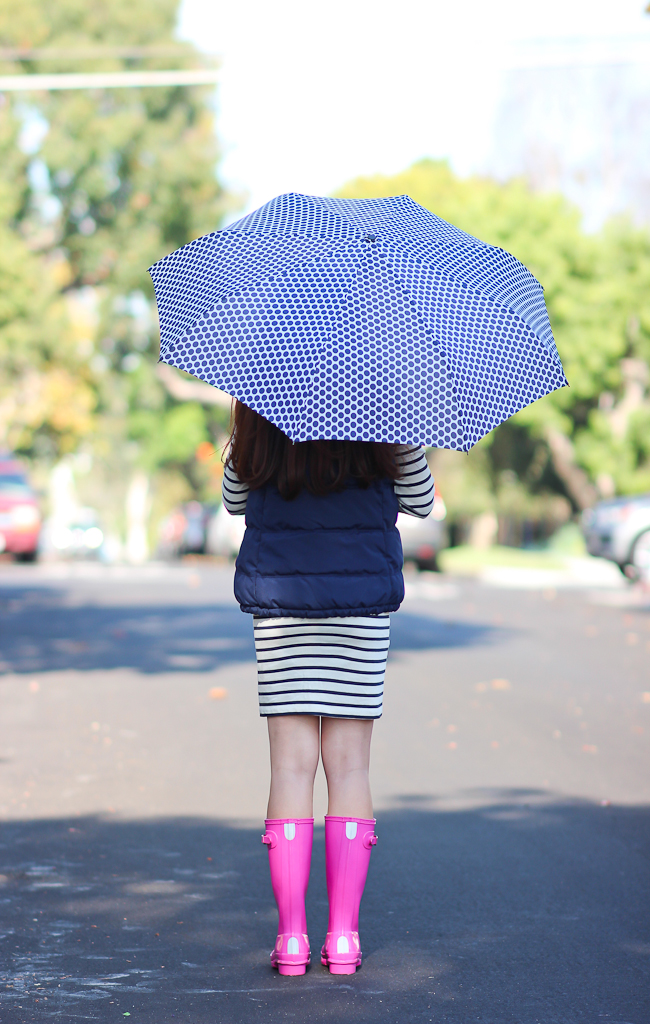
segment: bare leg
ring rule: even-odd
[[[373,720],[322,718],[321,741],[321,754],[327,779],[329,799],[328,814],[342,817],[373,818],[373,811],[369,780],[370,748],[373,724]]]
[[[313,818],[313,785],[319,757],[319,730],[320,720],[317,716],[305,715],[282,715],[268,717],[271,769],[271,782],[267,818]]]

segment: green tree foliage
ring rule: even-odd
[[[205,410],[198,403],[190,402],[171,407],[162,413],[141,409],[132,415],[131,426],[132,437],[145,441],[146,462],[147,468],[153,469],[157,466],[166,462],[171,462],[182,466],[191,463],[200,444],[207,442],[208,434]]]
[[[59,380],[59,400],[41,401],[41,412],[13,443],[27,454],[48,453],[54,458],[82,440],[113,463],[139,462],[151,469],[169,464],[187,472],[193,454],[189,446],[219,432],[223,415],[197,406],[181,410],[156,376],[157,326],[148,266],[165,254],[218,225],[229,202],[215,175],[218,154],[208,88],[186,86],[20,93],[3,107],[0,125],[0,218],[11,244],[0,246],[0,260],[11,272],[0,276],[0,355],[6,384],[45,368],[48,381]],[[109,3],[89,3],[85,0],[0,0],[0,47],[31,51],[20,58],[6,56],[0,63],[1,73],[82,72],[196,67],[200,58],[192,46],[174,40],[178,0],[113,0]],[[184,424],[188,432],[184,443],[177,437]],[[28,142],[17,145],[20,129]],[[66,397],[65,382],[73,381]]]
[[[348,198],[406,194],[467,232],[513,253],[542,283],[558,347],[571,386],[542,399],[490,434],[464,463],[472,467],[466,505],[490,507],[512,495],[514,477],[529,496],[565,491],[578,507],[588,499],[590,484],[579,477],[585,474],[605,492],[615,487],[622,492],[650,489],[650,407],[644,398],[642,379],[650,357],[650,235],[622,220],[611,223],[596,236],[582,232],[579,213],[560,196],[534,194],[522,180],[501,183],[485,178],[458,179],[445,163],[425,160],[398,175],[361,178],[346,185],[339,194]]]
[[[59,292],[60,259],[42,260],[34,253],[20,230],[21,217],[27,208],[29,193],[26,158],[17,145],[18,125],[6,103],[0,111],[0,287],[0,444],[16,449],[30,449],[37,434],[61,452],[73,451],[92,426],[92,412],[96,403],[89,372],[80,364],[65,304]]]

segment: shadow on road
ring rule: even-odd
[[[495,1022],[625,1022],[647,1024],[648,1014],[650,809],[562,802],[530,792],[480,793],[482,808],[459,811],[405,808],[382,814],[361,916],[365,967],[353,977],[331,977],[317,960],[303,979],[278,978],[267,965],[276,917],[259,830],[209,820],[115,821],[97,818],[21,822],[5,825],[0,851],[4,964],[13,963],[0,996],[2,1024],[52,1020],[131,1020],[155,1024],[176,1020],[192,1024],[262,1024],[289,1016],[301,1021]],[[327,921],[322,831],[317,836],[309,897],[309,919],[313,950],[323,935]]]
[[[189,605],[131,604],[126,601],[108,606],[94,604],[68,605],[65,591],[22,588],[14,590],[6,588],[3,594],[3,612],[0,627],[0,671],[21,672],[131,668],[143,673],[209,671],[234,663],[254,660],[251,617],[242,614],[236,605],[210,603]],[[401,611],[392,618],[391,651],[459,647],[486,641],[498,632],[494,627],[451,621]]]

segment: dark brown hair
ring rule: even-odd
[[[361,441],[335,441],[319,440],[293,443],[282,431],[260,415],[237,400],[234,409],[228,460],[240,481],[255,490],[270,482],[275,483],[282,497],[288,500],[295,498],[303,488],[318,496],[343,489],[348,478],[353,478],[365,489],[374,481],[384,477],[397,478],[399,471],[395,458],[396,444]]]

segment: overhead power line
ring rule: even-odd
[[[43,74],[7,75],[0,76],[0,92],[49,91],[56,90],[99,89],[214,84],[218,81],[219,73],[217,69],[191,69],[185,70],[136,71],[85,73],[65,73]]]

